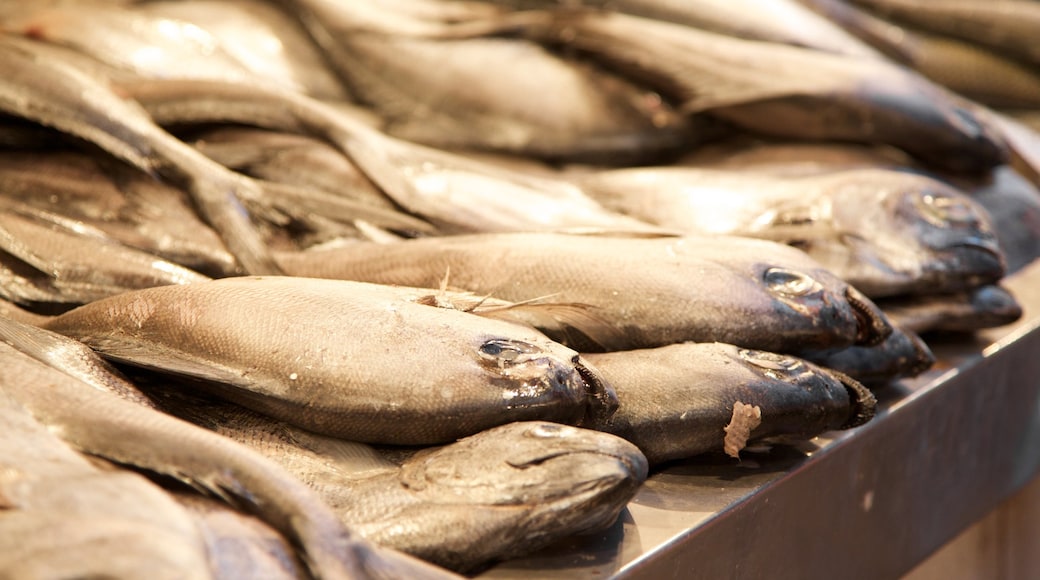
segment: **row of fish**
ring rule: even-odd
[[[438,577],[464,573],[611,525],[653,468],[668,461],[798,440],[867,423],[876,411],[872,388],[925,371],[935,359],[918,333],[967,332],[1014,321],[1022,311],[999,279],[1040,256],[1040,137],[1022,124],[936,84],[981,97],[921,65],[921,75],[889,59],[918,66],[920,44],[893,45],[907,1],[740,2],[395,0],[377,5],[328,0],[49,1],[0,3],[0,249],[0,411],[18,433],[2,460],[0,536],[32,539],[0,550],[3,574],[138,576],[160,564],[175,577]],[[953,25],[939,32],[1027,59],[1012,33],[982,37]],[[1030,106],[1027,99],[1008,98],[984,104]]]

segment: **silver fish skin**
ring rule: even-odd
[[[404,452],[403,465],[384,458],[380,450],[358,443],[318,435],[224,402],[164,391],[155,394],[165,410],[240,442],[268,456],[317,491],[348,526],[371,541],[460,572],[470,572],[495,561],[514,558],[574,534],[609,526],[646,476],[646,460],[634,446],[607,434],[546,422],[521,422],[493,428],[436,450],[427,449]]]
[[[936,359],[927,344],[916,333],[893,322],[894,330],[882,343],[872,346],[854,346],[832,352],[806,355],[807,359],[818,365],[851,377],[869,388],[878,388],[900,379],[917,376],[933,366]]]
[[[4,508],[0,513],[0,576],[7,578],[66,578],[105,577],[114,578],[153,577],[161,579],[211,579],[204,542],[187,513],[154,484],[130,471],[101,469],[76,452],[30,413],[10,391],[24,388],[23,383],[40,377],[30,372],[23,376],[10,376],[11,369],[26,370],[17,354],[0,344],[0,358],[5,368],[0,386],[0,414],[5,434],[0,443],[0,490]],[[47,389],[46,382],[31,385],[33,389]]]
[[[13,200],[84,223],[102,231],[114,240],[211,276],[233,275],[236,263],[215,233],[197,217],[183,191],[132,168],[94,156],[70,152],[6,152],[0,156],[0,197]]]
[[[122,82],[119,89],[136,99],[159,124],[233,123],[316,136],[339,148],[400,207],[447,233],[483,231],[555,231],[573,229],[660,233],[657,228],[605,209],[566,181],[513,171],[462,156],[394,138],[375,130],[357,116],[294,93],[232,83],[173,81]]]
[[[1001,0],[994,2],[974,0],[931,0],[925,1],[903,0],[852,0],[857,4],[890,18],[956,37],[972,43],[983,45],[1033,64],[1040,64],[1040,49],[1035,40],[1035,34],[1040,24],[1040,6],[1029,0]]]
[[[733,418],[735,403],[759,407],[761,422],[751,430],[748,439],[730,454],[736,454],[745,444],[772,438],[807,440],[829,430],[851,428],[867,422],[873,415],[876,402],[870,392],[854,380],[828,371],[799,358],[743,348],[721,343],[684,343],[657,348],[587,355],[615,384],[621,404],[617,413],[603,429],[631,441],[642,450],[651,464],[724,450],[727,433],[725,429]]]
[[[353,536],[312,492],[272,462],[242,446],[200,428],[95,388],[2,342],[0,346],[0,382],[4,393],[23,406],[51,431],[60,432],[62,439],[78,450],[119,463],[170,476],[246,507],[287,537],[298,548],[300,557],[314,576],[321,578],[395,578],[414,575],[421,578],[444,578],[446,573],[400,554],[376,548]],[[15,324],[7,319],[0,319],[0,324]]]
[[[242,204],[260,198],[259,187],[245,177],[225,169],[159,128],[140,107],[114,93],[106,79],[97,76],[96,72],[76,68],[50,50],[40,48],[41,44],[5,36],[0,39],[0,62],[7,73],[0,80],[0,110],[87,140],[114,156],[148,172],[155,171],[183,184],[204,220],[211,225],[247,273],[278,273],[277,267],[270,258],[268,250]]]
[[[546,17],[547,22],[529,24],[521,33],[573,46],[659,91],[667,98],[680,102],[688,113],[708,113],[756,133],[775,137],[891,144],[935,166],[963,172],[982,172],[1000,163],[1008,155],[1001,141],[974,113],[969,102],[905,69],[879,59],[853,58],[779,44],[737,39],[679,25],[615,13],[586,11]]]
[[[797,352],[881,341],[886,333],[887,323],[871,301],[797,249],[773,242],[724,236],[636,238],[626,237],[514,233],[510,234],[479,234],[410,240],[389,244],[354,244],[324,251],[277,255],[283,268],[294,275],[357,280],[422,287],[434,286],[448,274],[453,287],[514,302],[550,297],[555,302],[586,305],[593,315],[614,331],[604,336],[588,333],[592,343],[573,333],[556,333],[541,327],[559,341],[569,341],[581,350],[646,348],[687,341],[727,342],[764,350]]]
[[[725,234],[761,238],[794,245],[871,298],[902,294],[950,292],[994,282],[1006,274],[1006,262],[986,209],[969,196],[936,179],[903,171],[863,169],[797,177],[775,177],[728,171],[679,167],[657,167],[606,171],[579,178],[579,186],[606,207],[662,227],[696,235]]]
[[[125,246],[109,238],[102,232],[75,220],[69,220],[42,210],[0,200],[0,261],[0,297],[23,304],[73,306],[133,289],[172,284],[189,284],[209,280],[208,277],[148,253]]]
[[[915,297],[902,297],[879,301],[887,316],[898,326],[920,333],[937,331],[968,332],[1010,324],[1021,318],[1023,310],[1013,294],[998,285],[987,285],[961,292]]]
[[[226,278],[201,285],[184,286],[187,292],[156,291],[127,294],[92,303],[51,319],[45,327],[84,342],[108,359],[207,381],[224,396],[258,411],[314,431],[355,440],[393,444],[428,444],[444,442],[510,421],[536,419],[578,424],[600,422],[617,406],[611,389],[583,364],[577,353],[528,328],[455,310],[427,305],[403,297],[399,289],[364,283],[282,277]]]

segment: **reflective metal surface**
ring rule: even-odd
[[[482,574],[480,578],[791,578],[894,578],[904,573],[1040,473],[1040,260],[1004,281],[1025,309],[1021,322],[972,336],[942,337],[928,341],[940,361],[928,374],[878,391],[882,411],[869,425],[794,447],[779,446],[765,453],[743,453],[740,462],[726,457],[701,458],[673,464],[654,473],[614,526],[605,533],[575,539],[532,556],[498,566]]]

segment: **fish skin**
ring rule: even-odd
[[[297,547],[301,558],[315,577],[328,578],[368,577],[385,578],[407,576],[442,578],[447,574],[400,554],[376,548],[350,534],[312,492],[268,460],[242,446],[187,423],[97,389],[24,354],[5,343],[0,343],[0,382],[4,392],[77,450],[116,462],[173,477],[229,501],[232,497],[283,534]],[[15,324],[7,319],[0,319],[0,324]]]
[[[972,199],[984,207],[991,217],[993,228],[1006,258],[1008,274],[1014,273],[1040,257],[1040,190],[1016,170],[1008,166],[1001,166],[984,180],[950,180],[954,184],[971,194]]]
[[[877,59],[850,58],[791,46],[737,39],[677,25],[618,14],[586,12],[564,19],[567,42],[643,81],[680,103],[691,113],[708,113],[748,130],[775,137],[891,144],[938,167],[967,172],[982,172],[1000,163],[1007,155],[1002,143],[959,97],[909,71]]]
[[[450,286],[514,302],[549,297],[555,302],[587,305],[593,315],[607,322],[617,332],[597,346],[579,338],[553,335],[559,341],[573,340],[581,350],[645,348],[686,341],[727,342],[764,350],[797,352],[881,341],[887,324],[871,302],[800,251],[774,242],[731,237],[665,237],[651,238],[513,233],[509,234],[479,234],[410,240],[389,244],[356,244],[328,250],[277,255],[283,268],[294,275],[358,280],[421,287],[435,286],[450,271]]]
[[[381,450],[366,445],[314,434],[234,405],[168,390],[152,391],[165,410],[244,444],[268,456],[318,492],[348,527],[372,541],[460,572],[471,572],[495,561],[515,558],[568,536],[609,526],[646,476],[647,464],[636,447],[607,434],[545,422],[520,422],[497,427],[440,448],[404,451],[403,466],[384,458]],[[543,453],[548,461],[531,461],[530,453]],[[511,457],[522,457],[524,462],[512,462]]]
[[[291,92],[231,83],[191,81],[153,81],[120,83],[120,90],[138,101],[158,124],[240,123],[257,127],[317,136],[341,150],[400,207],[447,233],[481,231],[553,231],[573,229],[660,233],[658,228],[606,210],[569,183],[496,166],[462,156],[397,139],[375,130],[357,116]]]
[[[761,407],[762,423],[752,432],[750,442],[770,438],[809,439],[829,430],[856,427],[873,417],[875,402],[873,396],[854,380],[837,375],[796,357],[746,349],[722,343],[683,343],[658,348],[587,355],[602,372],[613,380],[621,403],[619,410],[603,429],[631,441],[641,449],[651,464],[722,450],[725,433],[723,429],[730,421],[734,402]]]
[[[171,284],[188,284],[210,280],[203,275],[145,252],[128,247],[110,239],[101,232],[74,220],[64,220],[59,216],[20,204],[0,201],[0,251],[0,297],[23,304],[38,304],[66,306],[82,304],[131,289]]]
[[[225,169],[159,128],[139,106],[120,97],[94,72],[76,68],[37,43],[3,35],[0,39],[0,61],[7,72],[0,80],[0,110],[81,138],[93,143],[112,155],[148,172],[158,172],[177,182],[183,183],[204,220],[211,225],[247,273],[278,273],[277,268],[242,204],[260,197],[257,185],[246,178]]]
[[[851,377],[870,388],[878,388],[899,379],[917,376],[933,366],[936,359],[926,343],[913,331],[898,324],[896,317],[892,317],[894,331],[881,344],[872,346],[854,346],[832,352],[806,355],[807,359],[821,366]]]
[[[34,376],[12,377],[6,369],[0,387],[0,414],[6,435],[0,441],[0,492],[4,509],[0,510],[0,576],[7,578],[137,577],[210,579],[206,550],[202,539],[188,515],[157,487],[140,475],[126,471],[102,470],[74,451],[34,417],[9,391],[22,387],[11,383],[33,380]],[[19,367],[18,361],[12,361],[9,348],[2,346],[4,367]],[[31,388],[47,388],[44,383]]]
[[[206,380],[225,397],[258,411],[314,431],[361,441],[395,444],[430,444],[452,440],[505,422],[538,419],[578,424],[603,421],[616,407],[612,389],[583,364],[577,353],[526,327],[423,304],[404,298],[400,289],[360,283],[283,277],[228,278],[184,287],[187,293],[158,288],[97,301],[49,320],[46,328],[85,342],[107,359]],[[415,373],[401,373],[402,368],[424,369]],[[260,323],[262,332],[248,330]]]
[[[1023,310],[1013,294],[996,284],[982,286],[961,292],[914,297],[901,297],[880,301],[879,305],[897,326],[919,333],[924,333],[936,331],[968,332],[1010,324],[1021,318]]]
[[[681,167],[653,167],[609,171],[581,176],[576,183],[606,207],[662,227],[694,235],[721,234],[755,237],[794,245],[871,298],[893,295],[956,291],[999,280],[1006,272],[1006,262],[986,209],[969,196],[936,179],[903,171],[879,169],[859,169],[796,177],[756,175],[743,172]]]

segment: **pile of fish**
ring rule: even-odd
[[[999,280],[1040,257],[1040,135],[1027,125],[1040,109],[1039,3],[1010,0],[703,0],[699,1],[401,0],[374,3],[343,0],[11,0],[0,4],[0,414],[9,434],[0,443],[0,577],[435,578],[477,572],[496,562],[610,526],[658,464],[705,454],[740,454],[866,424],[875,413],[874,389],[927,370],[934,361],[925,338],[1008,324],[1022,312]]]

